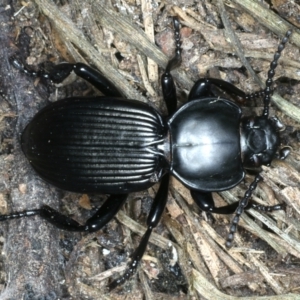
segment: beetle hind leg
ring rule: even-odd
[[[57,84],[62,82],[74,71],[76,75],[82,78],[87,81],[100,91],[106,96],[113,97],[124,97],[121,93],[112,82],[109,81],[106,77],[96,70],[87,65],[83,63],[77,63],[73,64],[69,63],[61,63],[53,66],[50,71],[46,71],[42,69],[35,71],[31,69],[27,66],[23,64],[15,57],[11,57],[10,62],[15,68],[24,73],[30,76],[34,77],[38,77],[49,80]]]
[[[123,194],[121,195],[111,195],[91,218],[88,219],[85,224],[82,225],[76,221],[69,217],[62,214],[56,210],[46,205],[43,206],[39,209],[32,210],[28,210],[21,212],[17,212],[5,215],[0,215],[0,221],[5,221],[11,219],[27,217],[38,215],[43,219],[60,229],[71,231],[84,232],[82,231],[93,232],[99,230],[110,221],[120,209],[122,205],[123,205],[127,198],[127,194]]]
[[[48,206],[43,206],[39,215],[44,219],[55,226],[61,229],[71,231],[81,231],[94,232],[99,230],[105,225],[112,220],[115,215],[119,211],[126,200],[128,195],[126,194],[122,194],[118,195],[111,195],[103,204],[92,217],[87,220],[85,224],[81,225],[76,221],[71,218],[64,215],[59,212]]]
[[[118,90],[114,84],[101,74],[101,73],[87,65],[82,63],[75,63],[73,68],[74,72],[79,76],[87,81],[95,87],[100,91],[106,96],[113,97],[123,97],[123,94]]]

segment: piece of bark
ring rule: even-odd
[[[39,88],[35,88],[33,79],[12,68],[9,59],[17,50],[14,46],[14,38],[12,18],[14,11],[13,6],[16,1],[3,0],[0,5],[0,21],[1,25],[0,38],[1,43],[0,52],[0,62],[1,89],[4,96],[0,101],[8,101],[16,117],[10,124],[14,132],[13,141],[13,158],[10,183],[11,191],[8,213],[15,211],[22,211],[28,209],[39,208],[43,202],[56,208],[58,201],[58,194],[56,190],[45,183],[34,173],[21,150],[20,143],[20,135],[28,121],[37,111],[41,107],[46,104],[47,93]],[[60,297],[60,285],[58,249],[59,251],[59,231],[37,217],[10,220],[1,224],[5,239],[4,246],[4,261],[7,274],[7,283],[0,296],[0,300],[9,299],[56,299]]]

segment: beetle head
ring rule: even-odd
[[[279,132],[284,129],[283,125],[276,117],[272,118],[267,118],[262,116],[260,117],[246,117],[242,119],[241,126],[241,147],[243,158],[243,164],[245,168],[250,169],[258,168],[262,165],[269,165],[276,155],[280,143]]]

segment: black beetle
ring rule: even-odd
[[[173,18],[176,46],[175,57],[169,61],[161,79],[163,97],[169,113],[169,117],[163,117],[151,106],[135,100],[124,100],[119,90],[102,75],[85,64],[79,63],[73,64],[67,63],[59,64],[50,72],[30,70],[15,59],[11,60],[15,67],[29,75],[47,78],[56,83],[61,82],[73,71],[99,89],[106,96],[100,97],[62,99],[45,107],[35,116],[22,133],[21,142],[22,150],[34,169],[44,180],[62,189],[82,193],[98,193],[111,195],[96,213],[82,225],[48,206],[1,216],[0,221],[16,218],[38,215],[59,228],[72,231],[83,231],[92,232],[100,229],[111,220],[125,202],[128,194],[146,189],[161,180],[160,186],[153,202],[147,221],[148,228],[134,254],[126,272],[123,276],[111,283],[110,288],[124,282],[135,270],[145,250],[152,230],[158,223],[166,205],[170,175],[173,175],[191,190],[191,195],[199,207],[206,212],[222,214],[230,214],[236,212],[226,244],[230,248],[239,218],[244,209],[253,208],[267,212],[283,208],[282,204],[271,207],[258,205],[248,201],[261,178],[259,174],[261,165],[267,165],[276,157],[284,159],[288,154],[287,148],[279,149],[279,131],[284,127],[276,117],[269,118],[269,108],[272,80],[278,60],[291,32],[287,32],[280,44],[271,63],[265,89],[258,93],[248,95],[231,84],[222,80],[205,78],[197,81],[190,92],[187,103],[177,110],[177,102],[175,85],[170,71],[181,64],[181,47],[178,18]],[[222,207],[215,207],[211,192],[231,189],[242,181],[245,175],[245,170],[251,170],[257,173],[241,202]],[[262,96],[264,101],[264,109],[261,116],[242,117],[241,108],[232,101],[216,96],[215,87],[231,95],[246,99]]]

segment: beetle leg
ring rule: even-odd
[[[283,148],[279,150],[279,153],[278,158],[281,160],[285,160],[287,158],[291,151],[290,147],[283,147]]]
[[[38,215],[43,219],[47,221],[52,224],[58,228],[65,230],[72,231],[85,231],[92,232],[96,231],[100,229],[110,221],[120,209],[123,204],[127,198],[127,194],[122,194],[120,195],[111,195],[99,209],[91,218],[87,220],[85,224],[81,225],[76,221],[69,217],[62,214],[56,210],[46,205],[42,206],[40,209],[30,210],[4,215],[0,215],[0,221],[31,216]]]
[[[212,193],[193,190],[191,190],[191,194],[193,199],[198,206],[201,210],[209,213],[224,214],[233,214],[239,206],[239,202],[237,202],[230,204],[226,206],[219,207],[215,207],[215,205],[212,197]],[[251,201],[245,206],[244,210],[248,210],[252,208],[258,211],[269,212],[275,211],[276,210],[280,210],[284,209],[284,204],[280,204],[272,206],[259,205],[253,201]]]
[[[77,63],[75,64],[74,65],[74,69],[73,69],[76,74],[87,81],[99,90],[106,96],[115,97],[123,97],[122,93],[115,87],[116,86],[101,74],[101,73],[87,65],[82,63]]]
[[[239,202],[236,202],[226,206],[219,207],[215,207],[211,192],[206,192],[191,190],[191,194],[193,199],[199,207],[202,210],[209,213],[226,214],[231,214],[235,212],[235,215],[232,222],[226,244],[226,247],[231,247],[234,235],[236,231],[238,222],[241,215],[244,210],[248,210],[252,208],[258,211],[271,212],[276,210],[280,210],[284,209],[285,205],[284,204],[280,204],[272,206],[268,206],[260,205],[254,202],[249,202],[252,193],[256,188],[258,182],[263,178],[259,175],[257,175],[254,180],[249,187],[245,194],[243,199]]]
[[[234,213],[238,205],[238,203],[234,203],[230,205],[219,207],[215,207],[211,192],[204,192],[195,190],[191,190],[191,195],[193,199],[200,209],[203,211],[211,213],[224,214],[230,214]]]
[[[234,97],[234,100],[241,103],[246,100],[246,93],[236,87],[232,84],[223,80],[214,78],[201,78],[195,83],[190,92],[188,98],[188,102],[196,99],[209,97],[214,96],[218,97],[221,96],[220,93],[222,91],[227,94],[222,97],[229,98]]]
[[[240,217],[244,210],[247,206],[250,198],[254,190],[256,189],[258,182],[262,180],[262,177],[258,174],[250,185],[244,196],[244,198],[240,201],[238,206],[236,210],[234,218],[232,220],[227,239],[226,243],[226,247],[229,248],[232,246],[232,242],[234,238],[234,235],[237,229],[237,227]]]
[[[284,209],[286,205],[283,203],[284,204],[279,204],[272,206],[270,206],[260,205],[252,201],[253,202],[249,202],[249,203],[245,208],[245,210],[252,208],[258,211],[266,212],[270,212],[278,210],[282,210]]]
[[[105,225],[111,220],[120,209],[126,200],[128,195],[126,194],[122,194],[120,195],[111,195],[98,210],[92,217],[87,220],[85,224],[81,225],[76,221],[64,215],[50,207],[45,205],[40,210],[39,215],[50,223],[61,229],[71,231],[83,231],[94,232],[101,229]]]
[[[33,216],[35,215],[39,215],[40,213],[40,209],[35,209],[33,210],[28,210],[20,212],[17,212],[9,214],[4,215],[0,215],[0,221],[4,221],[12,219],[16,219],[20,218]]]
[[[175,88],[174,80],[170,72],[179,66],[182,60],[181,56],[181,52],[180,31],[180,24],[178,19],[174,17],[173,20],[174,28],[175,42],[176,44],[175,55],[168,63],[164,73],[162,74],[161,81],[163,96],[163,98],[166,104],[168,111],[169,115],[174,113],[176,111],[177,105],[176,86]]]
[[[41,69],[37,71],[31,69],[23,64],[15,57],[11,57],[10,60],[11,64],[17,69],[26,74],[30,76],[44,78],[52,81],[52,82],[57,84],[63,82],[70,74],[73,70],[77,76],[79,76],[87,81],[99,90],[106,96],[115,97],[123,97],[123,96],[113,83],[112,83],[107,79],[98,71],[83,63],[78,63],[74,64],[68,63],[61,63],[53,66],[50,71],[46,71]]]
[[[212,97],[220,97],[227,98],[231,99],[240,104],[244,104],[248,101],[252,101],[256,98],[263,98],[265,95],[265,90],[261,90],[250,94],[247,94],[232,84],[223,80],[215,78],[201,78],[195,83],[190,92],[188,97],[188,101],[190,101],[201,98]]]
[[[135,272],[140,261],[145,251],[152,231],[157,225],[160,220],[166,204],[167,200],[169,185],[169,181],[170,175],[166,174],[162,179],[160,186],[152,204],[150,212],[147,219],[147,229],[140,242],[140,243],[135,251],[132,256],[131,261],[128,266],[125,272],[122,276],[115,280],[109,285],[109,289],[112,290],[117,286],[123,283]]]

